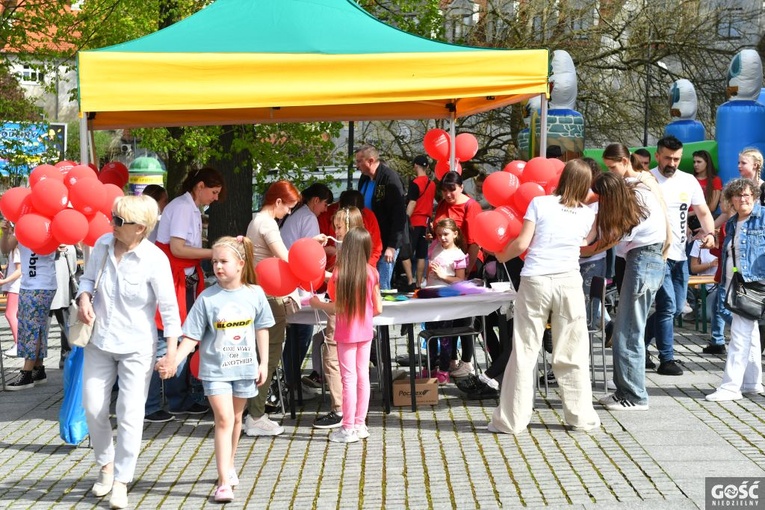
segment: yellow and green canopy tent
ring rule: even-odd
[[[199,12],[163,30],[123,44],[78,53],[79,109],[87,119],[89,130],[138,127],[317,121],[321,120],[434,119],[462,117],[514,103],[547,92],[548,50],[499,50],[452,45],[414,36],[379,22],[351,0],[219,0]]]

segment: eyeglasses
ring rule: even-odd
[[[111,221],[112,225],[116,226],[117,227],[122,227],[123,225],[127,225],[136,224],[136,222],[131,222],[127,221],[123,218],[114,213],[112,213],[112,217]]]
[[[741,193],[743,194],[739,194],[733,195],[733,198],[737,198],[741,200],[751,200],[753,196],[752,194],[748,193]]]

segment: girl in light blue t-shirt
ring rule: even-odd
[[[212,265],[218,284],[204,290],[196,300],[183,325],[184,338],[178,348],[173,367],[168,367],[171,371],[199,345],[199,378],[213,410],[215,422],[215,453],[218,472],[218,482],[214,496],[215,502],[231,502],[234,498],[233,489],[238,483],[238,475],[234,465],[236,450],[242,426],[242,415],[248,399],[257,395],[259,386],[266,382],[268,359],[268,330],[275,322],[263,290],[256,284],[252,243],[247,237],[222,237],[212,246]],[[172,362],[163,359],[158,363],[160,372]]]

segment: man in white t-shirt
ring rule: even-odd
[[[673,136],[668,136],[658,140],[656,157],[658,167],[651,170],[651,174],[656,178],[662,191],[666,205],[672,231],[672,238],[667,260],[664,281],[655,298],[655,313],[648,317],[646,328],[646,346],[655,336],[660,362],[657,372],[662,375],[682,375],[683,371],[678,361],[674,359],[674,334],[673,325],[674,317],[682,312],[686,300],[688,279],[688,268],[685,248],[688,228],[688,209],[692,205],[701,224],[701,233],[697,236],[702,242],[702,247],[710,248],[714,246],[714,221],[705,200],[703,190],[694,176],[678,170],[683,150],[682,142]]]

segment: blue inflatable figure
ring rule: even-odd
[[[670,107],[670,114],[673,121],[668,124],[665,128],[665,136],[671,135],[674,136],[684,143],[696,142],[705,140],[706,135],[704,125],[696,119],[698,105],[696,92],[692,83],[686,79],[679,79],[672,84],[669,91]]]
[[[584,120],[582,114],[574,110],[578,93],[576,68],[572,59],[568,52],[561,50],[555,50],[550,65],[552,71],[549,79],[550,87],[550,98],[548,118],[547,147],[559,146],[565,161],[581,157],[584,150]],[[534,131],[536,139],[532,141],[532,147],[538,147],[540,127],[537,122]]]
[[[757,101],[762,88],[762,63],[757,51],[753,49],[744,49],[733,57],[728,72],[727,102],[718,107],[716,118],[716,140],[718,144],[718,169],[720,178],[725,183],[739,176],[738,167],[738,154],[747,147],[753,147],[765,153],[765,106]]]

